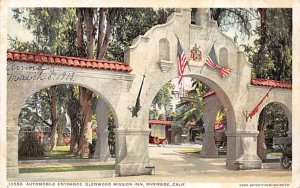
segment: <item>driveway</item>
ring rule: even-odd
[[[280,167],[279,163],[263,163],[263,169],[242,171],[238,171],[228,170],[225,168],[226,162],[226,156],[222,156],[218,158],[201,158],[195,154],[185,154],[177,152],[181,150],[196,148],[201,148],[200,145],[187,144],[185,145],[169,145],[165,147],[160,147],[153,145],[149,145],[149,155],[151,163],[155,166],[154,177],[163,177],[168,178],[172,177],[173,180],[180,181],[212,182],[283,182],[292,182],[292,170],[285,170]]]
[[[65,181],[78,182],[178,182],[217,183],[221,184],[226,183],[278,183],[277,186],[281,183],[291,183],[292,179],[292,170],[285,170],[281,169],[278,163],[263,163],[263,169],[255,170],[239,171],[227,170],[225,167],[226,156],[215,158],[201,158],[197,155],[193,154],[184,154],[177,152],[180,150],[199,148],[202,146],[187,144],[185,145],[168,145],[165,147],[154,145],[149,145],[149,155],[151,163],[156,167],[152,175],[144,176],[112,177],[108,173],[108,177],[100,172],[93,171],[71,172],[55,173],[29,174],[20,174],[20,177],[11,181],[57,181],[61,182]]]

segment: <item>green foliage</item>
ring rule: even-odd
[[[21,168],[20,171],[21,174],[26,173],[41,173],[58,172],[62,172],[79,171],[92,171],[109,170],[114,170],[114,165],[98,165],[96,166],[81,166],[63,167],[53,167],[35,168]]]
[[[198,126],[200,126],[202,120],[201,119],[203,115],[205,108],[206,103],[205,103],[203,99],[203,95],[208,91],[208,87],[203,84],[199,81],[194,79],[192,84],[193,88],[188,94],[188,98],[193,100],[188,100],[182,101],[176,106],[178,111],[177,114],[177,118],[176,116],[177,121],[181,121],[184,125],[189,121],[196,121]]]
[[[11,45],[13,49],[20,50],[48,53],[55,53],[61,55],[71,55],[75,56],[79,54],[78,49],[76,43],[76,32],[75,27],[76,19],[75,8],[15,8],[17,9],[12,9],[14,13],[14,17],[17,21],[22,22],[25,28],[29,29],[33,33],[34,37],[34,41],[25,43],[21,43],[18,39],[14,39],[10,38]]]
[[[151,109],[149,113],[150,120],[151,119],[158,119],[158,117],[159,113],[157,109]]]
[[[94,130],[92,133],[92,143],[89,144],[90,156],[92,156],[96,150],[97,138],[97,134]]]
[[[226,32],[227,31],[231,28],[236,28],[239,32],[239,36],[242,37],[249,37],[252,35],[252,31],[253,29],[251,24],[251,20],[255,20],[259,18],[258,17],[257,13],[254,9],[236,8],[211,8],[210,11],[211,11],[211,15],[214,20],[216,20],[218,25],[221,30]]]
[[[172,95],[173,86],[170,80],[169,82],[162,87],[156,95],[152,103],[152,105],[156,105],[157,104],[160,109],[162,106],[166,108],[166,107],[170,105],[173,98]]]
[[[32,130],[31,132],[32,129],[25,129],[24,133],[23,131],[23,136],[19,137],[19,146],[18,155],[19,159],[26,159],[30,158],[43,157],[45,153],[45,149],[41,142],[36,139],[35,134]]]
[[[266,19],[263,18],[264,14],[258,10],[260,9],[222,8],[210,8],[212,18],[217,21],[219,28],[223,31],[228,31],[229,28],[235,28],[239,31],[238,36],[242,38],[246,37],[255,37],[254,46],[246,45],[242,45],[248,57],[248,60],[253,64],[252,77],[277,80],[281,80],[292,81],[292,9],[282,8],[278,9],[264,9],[265,11]],[[257,26],[253,29],[253,23],[251,26],[251,20],[256,21]]]
[[[262,29],[260,26],[255,29],[255,34],[259,36],[254,42],[254,47],[244,45],[245,51],[248,57],[250,62],[253,63],[252,76],[254,77],[277,80],[281,80],[292,81],[292,9],[266,9],[266,31],[265,35],[262,35]]]
[[[10,43],[13,49],[17,50],[50,53],[55,53],[60,55],[75,56],[87,56],[83,52],[79,50],[76,39],[76,8],[17,8],[13,9],[14,17],[18,22],[23,23],[24,27],[31,30],[34,36],[34,41],[24,43],[18,40],[9,37]],[[118,9],[118,18],[113,26],[112,37],[109,39],[108,52],[105,57],[108,59],[123,61],[124,51],[130,44],[134,38],[142,34],[143,34],[155,25],[165,23],[167,18],[175,9],[160,9],[156,10],[151,8],[146,8],[142,9],[138,8],[128,8],[126,9]],[[100,18],[98,9],[94,9],[94,33],[99,32],[100,33],[103,31],[98,31],[98,23]],[[114,9],[107,9],[106,13],[107,13]],[[95,38],[99,36],[96,35]]]
[[[50,97],[49,90],[47,87],[46,89],[39,90],[41,91],[35,93],[27,99],[25,103],[21,109],[18,120],[18,125],[22,128],[28,127],[34,130],[35,127],[39,126],[44,127],[42,126],[50,127],[52,126],[51,122],[50,111],[51,110],[50,105]]]
[[[134,38],[138,37],[137,36],[145,34],[149,29],[158,24],[162,24],[166,22],[167,18],[171,13],[175,11],[175,9],[160,9],[156,10],[151,8],[130,8],[126,9],[121,9],[120,16],[116,23],[112,33],[112,36],[108,47],[108,51],[106,57],[107,59],[111,59],[120,61],[124,61],[124,50],[130,46]]]
[[[273,103],[271,103],[265,107],[262,113],[266,113],[264,114],[265,118],[265,127],[264,125],[265,132],[264,132],[266,137],[268,138],[277,137],[283,137],[287,136],[286,132],[288,131],[288,120],[283,109],[281,108],[279,104]]]
[[[216,116],[216,120],[217,122],[221,122],[226,126],[227,125],[227,121],[225,111],[223,106],[222,106],[220,111],[218,112]]]

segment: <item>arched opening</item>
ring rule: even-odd
[[[90,94],[86,94],[88,89],[82,86],[67,84],[60,84],[47,87],[36,92],[27,98],[22,107],[19,113],[18,122],[19,130],[18,154],[20,174],[42,170],[35,168],[27,169],[28,164],[37,165],[33,162],[27,160],[40,160],[43,165],[43,169],[47,171],[51,168],[51,172],[60,171],[73,171],[80,168],[86,170],[98,170],[102,168],[97,162],[104,161],[111,161],[107,163],[105,168],[109,167],[114,170],[114,163],[111,159],[115,157],[113,128],[116,127],[116,116],[110,104],[96,92],[89,89]],[[53,160],[57,160],[61,167],[53,167]],[[92,160],[97,163],[92,165],[88,162]],[[88,107],[82,106],[88,103]],[[87,100],[87,103],[81,100]]]
[[[224,158],[226,158],[227,138],[225,133],[228,129],[228,125],[227,114],[229,110],[222,105],[215,91],[210,87],[194,77],[183,77],[183,91],[180,92],[177,83],[179,79],[173,79],[169,81],[158,91],[153,100],[149,112],[149,126],[150,130],[149,141],[149,157],[151,162],[156,166],[156,170],[168,171],[170,163],[167,158],[178,158],[178,173],[180,173],[180,166],[184,165],[185,161],[191,160],[196,163],[191,168],[201,172],[201,168],[197,164],[200,157],[204,160],[207,158],[213,158],[220,163],[220,167],[225,168]],[[217,155],[211,156],[211,150],[214,150]],[[195,159],[190,159],[191,155]],[[164,164],[160,163],[164,160]]]
[[[263,163],[268,164],[268,168],[274,168],[278,167],[281,162],[280,159],[286,150],[289,149],[291,153],[291,139],[288,139],[288,137],[291,132],[290,128],[291,114],[284,105],[280,103],[273,102],[268,104],[261,110],[258,121],[258,125],[257,129],[259,133],[257,137],[257,152],[258,156],[262,159]]]

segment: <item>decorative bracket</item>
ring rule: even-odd
[[[174,63],[170,61],[165,60],[161,60],[157,63],[160,65],[161,71],[165,73],[166,72],[167,72],[173,67]]]

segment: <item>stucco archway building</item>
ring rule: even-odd
[[[291,135],[291,116],[292,96],[291,85],[279,82],[259,80],[251,83],[251,66],[247,61],[244,54],[237,49],[232,39],[220,32],[215,22],[210,19],[210,14],[203,9],[198,9],[195,19],[195,24],[191,24],[191,9],[180,9],[169,17],[166,24],[154,26],[145,35],[137,37],[125,53],[125,61],[129,64],[122,64],[117,62],[99,61],[45,54],[14,52],[8,52],[7,63],[8,80],[7,89],[7,134],[8,154],[7,167],[8,177],[18,176],[18,117],[21,107],[30,95],[46,87],[59,84],[78,84],[98,93],[103,101],[98,103],[105,106],[101,108],[105,110],[112,109],[117,127],[114,131],[116,135],[116,173],[123,176],[132,175],[151,174],[151,162],[149,161],[148,144],[149,129],[148,124],[150,106],[156,94],[163,85],[177,76],[177,36],[187,56],[193,44],[200,45],[205,59],[214,43],[216,54],[221,66],[226,66],[233,70],[227,78],[222,78],[216,70],[204,65],[204,61],[197,63],[191,61],[190,66],[191,70],[186,70],[184,75],[196,78],[215,91],[217,99],[225,108],[227,119],[227,146],[228,152],[226,162],[226,169],[236,169],[239,163],[238,169],[252,169],[261,168],[262,163],[256,153],[257,143],[256,144],[258,115],[248,120],[244,115],[246,111],[250,112],[269,90],[270,87],[275,87],[259,109],[258,114],[264,105],[273,102],[280,104],[284,109],[290,124],[290,137]],[[137,117],[133,116],[130,109],[135,106],[137,98],[145,71],[146,75],[140,97],[141,108]]]

